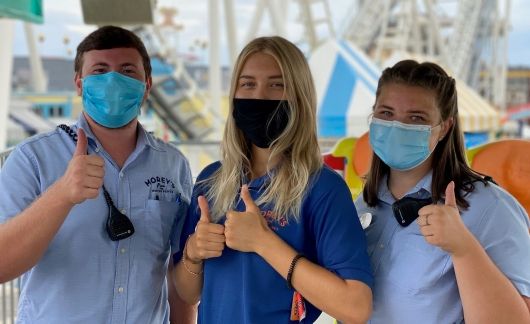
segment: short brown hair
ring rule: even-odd
[[[101,50],[117,48],[133,48],[137,50],[141,56],[146,76],[146,78],[150,78],[152,69],[150,62],[150,58],[142,41],[139,37],[129,30],[115,26],[104,26],[99,28],[90,34],[78,45],[74,65],[74,72],[80,75],[83,63],[83,53],[93,50]]]

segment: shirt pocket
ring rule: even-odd
[[[153,252],[163,253],[169,248],[170,236],[174,221],[177,219],[177,215],[180,203],[175,201],[151,200],[146,200],[144,217],[142,221],[141,229],[145,237],[146,246],[145,247]]]
[[[412,231],[407,233],[402,233],[395,238],[392,244],[391,258],[387,264],[388,274],[387,278],[395,285],[403,289],[404,293],[415,295],[429,290],[433,288],[447,271],[450,260],[449,254],[436,246],[429,244],[419,232]]]

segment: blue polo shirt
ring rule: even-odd
[[[372,286],[372,276],[368,256],[366,252],[366,241],[348,188],[340,176],[326,167],[312,178],[303,202],[299,222],[291,218],[281,217],[279,221],[272,219],[271,205],[260,205],[261,212],[274,232],[290,246],[313,262],[320,265],[344,279],[358,280]],[[216,323],[296,323],[289,320],[293,294],[293,290],[287,288],[286,281],[263,259],[258,254],[241,252],[225,247],[222,257],[207,259],[204,264],[204,280],[199,311],[199,323],[209,324]],[[197,197],[206,191],[205,185],[195,185],[188,217],[184,226],[181,245],[189,234],[193,233],[200,216],[200,212],[197,205]],[[255,201],[262,193],[270,177],[264,176],[249,182],[249,191]],[[306,301],[307,316],[301,323],[313,323],[322,312]],[[206,167],[199,176],[197,182],[206,179],[221,166],[218,162]],[[236,210],[245,211],[244,203],[236,196],[238,202]],[[175,258],[182,256],[180,252]]]
[[[372,223],[366,230],[368,249],[375,276],[373,314],[369,323],[463,323],[464,316],[451,257],[443,250],[426,242],[416,221],[406,227],[401,227],[393,216],[391,206],[395,201],[387,186],[387,182],[385,178],[378,192],[379,203],[375,208],[368,208],[360,196],[355,203],[360,215],[367,212],[372,213]],[[492,260],[513,284],[522,295],[530,296],[530,237],[528,232],[530,225],[527,214],[519,203],[503,189],[493,184],[486,186],[480,182],[474,182],[475,190],[465,197],[471,206],[460,214],[466,226],[478,240]],[[431,196],[432,173],[428,173],[406,196],[426,198]]]
[[[105,229],[108,208],[101,190],[98,198],[87,200],[73,208],[41,259],[37,264],[22,276],[17,323],[114,323],[168,323],[168,312],[166,275],[170,252],[179,251],[179,237],[190,200],[192,185],[191,172],[187,161],[177,149],[154,138],[139,125],[137,146],[120,170],[92,133],[82,114],[73,129],[82,128],[87,134],[90,154],[97,154],[105,160],[105,171],[104,184],[117,208],[130,218],[136,230],[130,238],[118,241],[110,241]],[[75,149],[75,142],[62,130],[57,129],[48,133],[33,137],[20,144],[10,155],[0,172],[0,224],[21,212],[63,175]]]

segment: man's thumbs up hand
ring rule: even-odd
[[[70,203],[75,205],[83,202],[87,199],[97,198],[99,192],[99,188],[103,185],[104,171],[104,160],[100,157],[96,155],[87,155],[88,141],[85,133],[82,129],[78,129],[78,138],[75,150],[64,175],[57,181],[61,190],[62,196]]]
[[[83,129],[79,128],[77,134],[77,138],[76,149],[74,153],[74,156],[87,155],[88,141],[85,133]]]

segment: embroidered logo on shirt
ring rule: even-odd
[[[279,227],[277,226],[284,227],[288,225],[287,217],[283,216],[278,219],[272,210],[261,210],[262,215],[266,220],[269,227],[270,228],[275,231],[278,231]]]
[[[157,176],[152,176],[144,181],[145,184],[149,189],[148,199],[153,200],[175,201],[180,202],[180,193],[177,194],[176,189],[175,183],[170,179],[165,177]]]

